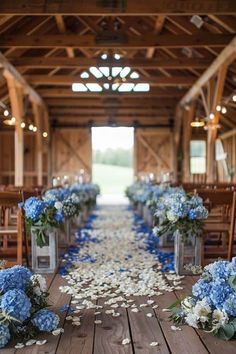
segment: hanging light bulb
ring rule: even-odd
[[[197,128],[200,127],[204,127],[205,123],[204,122],[201,118],[197,117],[195,117],[195,119],[190,123],[191,127]]]
[[[226,114],[227,112],[227,111],[226,107],[222,107],[221,112],[222,114]]]
[[[213,120],[215,116],[214,113],[211,112],[209,115],[209,117],[212,121]]]
[[[219,112],[221,111],[221,106],[219,105],[216,106],[216,111]]]
[[[47,132],[43,132],[43,134],[42,134],[45,139],[48,135],[48,133]]]
[[[29,128],[29,130],[33,131],[34,126],[32,125],[34,124],[30,124],[28,128]]]
[[[37,127],[35,125],[33,128],[33,132],[37,132]]]
[[[24,129],[26,125],[25,122],[22,122],[21,124],[21,128]]]
[[[233,101],[236,102],[236,95],[233,95],[232,98]]]
[[[9,116],[9,112],[6,108],[3,113],[3,114],[5,117]]]

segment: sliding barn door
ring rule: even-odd
[[[91,175],[92,167],[92,153],[91,134],[91,130],[88,128],[83,128],[67,129],[60,128],[62,129],[55,129],[53,133],[52,150],[52,173],[54,176],[73,175],[78,175],[80,170],[84,169],[87,174]]]
[[[140,176],[149,173],[155,173],[158,179],[161,172],[174,172],[173,163],[173,137],[172,133],[169,129],[155,128],[137,128],[135,131],[134,156],[134,171],[136,176]]]

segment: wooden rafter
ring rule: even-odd
[[[209,13],[216,14],[231,14],[236,12],[236,5],[234,0],[214,1],[216,0],[198,0],[198,3],[194,0],[187,0],[183,1],[169,0],[170,1],[162,0],[157,1],[155,0],[138,0],[130,0],[125,3],[122,1],[118,1],[113,4],[104,5],[100,2],[93,0],[78,2],[71,0],[62,3],[55,0],[46,1],[44,0],[39,0],[35,3],[30,0],[14,0],[10,1],[5,1],[0,3],[0,13],[5,14],[15,14],[20,15],[32,14],[36,15],[49,14],[82,15],[86,15],[90,16],[95,15],[107,15],[114,16],[114,14],[121,16],[134,15],[156,15],[163,14],[167,15],[174,14],[182,15],[201,14],[205,14]]]
[[[155,22],[154,31],[155,34],[157,35],[161,32],[165,22],[165,16],[158,16]],[[155,50],[155,48],[150,48],[147,50],[146,57],[148,58],[152,58],[154,54]]]
[[[38,93],[30,86],[22,76],[6,58],[0,52],[0,67],[2,67],[7,74],[9,77],[9,75],[13,77],[16,82],[21,86],[22,86],[24,93],[29,95],[35,102],[41,105],[45,106],[45,105],[42,99]]]
[[[58,29],[61,34],[66,33],[66,28],[64,20],[62,15],[55,15],[55,19],[57,24]],[[66,48],[66,49],[68,57],[72,58],[76,55],[74,55],[74,51],[73,48],[69,47]]]
[[[21,68],[49,68],[56,67],[71,68],[86,69],[92,66],[97,66],[112,65],[117,66],[117,64],[121,66],[129,66],[135,69],[141,68],[148,69],[155,69],[161,68],[178,69],[197,68],[202,69],[206,68],[210,65],[212,61],[211,59],[193,58],[188,58],[182,57],[174,59],[170,58],[166,59],[156,58],[158,59],[133,58],[131,59],[123,58],[118,61],[112,60],[105,61],[100,59],[94,58],[89,59],[82,57],[77,58],[53,57],[19,57],[10,56],[9,61],[14,65]]]
[[[198,95],[202,87],[207,84],[207,83],[217,72],[225,62],[229,61],[229,63],[233,61],[235,59],[236,47],[236,36],[235,36],[228,45],[224,48],[220,54],[212,63],[209,67],[196,82],[192,87],[181,100],[180,104],[185,105],[183,104],[189,103],[192,99]]]
[[[27,81],[33,84],[40,85],[70,85],[74,82],[86,84],[87,83],[106,83],[109,81],[105,78],[94,78],[92,77],[85,80],[75,76],[56,75],[52,76],[44,75],[28,75],[30,76],[25,76]],[[148,83],[152,86],[176,86],[180,85],[185,86],[189,86],[193,85],[196,80],[194,76],[173,76],[171,77],[149,77],[148,79],[144,78],[134,79],[127,79],[124,83],[131,83],[135,84],[140,83]],[[122,83],[122,81],[119,82]]]
[[[94,35],[87,35],[81,36],[70,34],[40,36],[34,35],[28,36],[16,35],[12,36],[4,35],[0,36],[0,47],[10,47],[12,46],[18,48],[54,48],[52,47],[63,48],[69,47],[76,48],[129,48],[133,49],[138,48],[171,48],[194,47],[198,48],[203,46],[220,47],[227,45],[232,39],[234,36],[231,34],[222,34],[200,33],[202,34],[188,35],[175,35],[163,34],[156,37],[156,35],[142,36],[133,36],[129,38],[127,43],[120,43],[115,41],[112,43],[109,41],[103,43],[97,42]]]

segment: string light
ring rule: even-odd
[[[221,112],[222,114],[226,114],[227,112],[227,111],[226,107],[222,107]]]
[[[32,125],[34,124],[30,124],[28,128],[29,128],[29,130],[33,131],[34,126]]]
[[[3,113],[3,114],[5,117],[9,116],[9,112],[6,108]]]
[[[216,106],[216,111],[219,112],[221,111],[221,106],[219,105]]]
[[[42,134],[45,139],[48,135],[48,133],[47,132],[43,132],[43,134]]]
[[[26,125],[25,122],[22,122],[21,124],[21,128],[24,129]]]
[[[33,128],[33,132],[37,132],[37,127],[35,125]]]
[[[233,95],[232,99],[235,103],[236,101],[236,95]]]

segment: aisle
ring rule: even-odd
[[[75,298],[74,303],[79,302],[83,299],[93,300],[97,300],[102,297],[108,297],[112,298],[108,302],[112,308],[124,307],[128,307],[126,298],[130,296],[159,296],[166,292],[170,292],[174,290],[180,290],[180,277],[172,273],[163,275],[161,271],[162,266],[155,256],[147,252],[144,248],[145,234],[137,232],[139,228],[138,224],[134,225],[134,218],[133,213],[124,206],[104,206],[96,212],[96,219],[93,220],[91,229],[89,228],[83,230],[77,236],[77,241],[79,244],[78,250],[74,249],[65,258],[71,262],[72,271],[66,277],[69,284],[60,290],[72,295]],[[96,306],[87,300],[83,302],[87,309]]]

